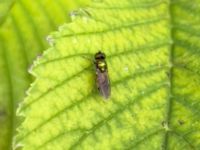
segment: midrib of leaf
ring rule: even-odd
[[[169,65],[170,63],[169,70],[169,75],[168,73],[169,83],[168,96],[167,103],[166,114],[166,118],[165,123],[166,129],[164,137],[163,145],[163,149],[166,150],[168,149],[168,143],[169,133],[171,129],[170,128],[170,123],[172,107],[172,103],[173,89],[172,91],[173,84],[172,80],[173,76],[173,70],[174,64],[173,59],[174,59],[173,55],[174,47],[174,42],[172,42],[171,46],[170,44],[169,53]],[[169,24],[171,25],[171,29],[170,36],[173,41],[173,31],[174,33],[173,24],[173,17],[172,8],[171,8],[173,4],[172,3],[173,0],[170,0],[169,5],[169,17],[170,15]]]
[[[178,2],[174,2],[174,0],[169,0],[169,14],[170,18],[169,21],[171,29],[170,36],[173,42],[172,43],[170,46],[169,51],[169,64],[170,62],[169,71],[169,75],[168,73],[169,81],[168,99],[166,112],[166,119],[164,123],[165,125],[165,129],[166,129],[162,146],[164,150],[170,149],[169,148],[168,146],[169,142],[169,136],[170,132],[177,136],[178,136],[192,149],[194,149],[193,145],[187,140],[184,136],[177,133],[176,133],[175,129],[172,128],[171,123],[171,118],[174,117],[170,114],[172,114],[172,108],[174,95],[173,91],[173,87],[175,86],[173,83],[173,71],[175,67],[179,67],[181,66],[176,66],[178,65],[174,63],[174,50],[175,42],[179,44],[181,44],[174,40],[175,38],[174,33],[176,28],[177,29],[182,28],[182,25],[178,26],[173,26],[175,25],[174,18],[176,17],[178,17],[173,14],[173,10],[172,9],[173,5],[179,3],[179,0]],[[183,68],[184,70],[188,68]],[[191,50],[191,48],[188,49]],[[187,45],[186,47],[188,48]],[[186,29],[185,31],[187,31]]]
[[[0,41],[2,41],[1,44],[1,48],[3,51],[3,56],[5,64],[5,68],[8,81],[9,93],[9,107],[10,105],[9,112],[10,112],[9,115],[10,121],[9,134],[8,136],[9,138],[7,142],[8,144],[7,143],[8,150],[11,150],[12,148],[12,141],[14,136],[15,130],[15,118],[16,120],[15,113],[15,109],[16,111],[15,104],[13,90],[13,83],[12,79],[13,80],[11,76],[12,71],[9,65],[9,61],[7,51],[7,49],[3,42],[4,40],[1,36],[0,34]]]

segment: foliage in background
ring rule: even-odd
[[[37,59],[31,72],[37,78],[29,91],[29,94],[18,113],[26,117],[20,128],[16,147],[24,145],[24,150],[54,149],[58,150],[67,149],[133,149],[142,150],[147,149],[151,150],[166,149],[170,150],[174,149],[179,150],[200,149],[200,122],[199,118],[200,102],[200,62],[199,58],[200,50],[199,38],[200,22],[199,12],[200,8],[200,0],[120,0],[106,0],[102,1],[94,1],[90,7],[78,11],[72,15],[73,22],[60,27],[58,32],[54,32],[49,39],[51,45],[49,49],[45,51],[42,57]],[[104,101],[95,90],[95,73],[92,69],[92,62],[83,57],[90,57],[99,50],[104,51],[107,55],[108,66],[112,89],[112,95],[109,101]]]
[[[69,20],[69,12],[74,9],[81,6],[86,4],[90,1],[88,0],[83,1],[79,0],[35,0],[31,1],[25,0],[1,0],[0,3],[0,150],[6,150],[11,149],[12,139],[15,133],[15,127],[18,121],[16,120],[15,113],[16,108],[19,102],[22,101],[25,95],[25,92],[32,81],[32,77],[28,73],[28,69],[32,63],[33,59],[41,54],[43,50],[45,50],[47,46],[46,37],[50,31],[57,29],[58,25],[63,23]]]

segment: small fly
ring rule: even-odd
[[[106,99],[108,99],[111,93],[110,83],[108,73],[106,59],[105,61],[106,57],[105,54],[103,52],[99,51],[100,52],[96,53],[94,57],[95,57],[94,63],[96,68],[96,83],[99,91],[102,96]]]

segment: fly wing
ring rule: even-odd
[[[108,74],[107,72],[100,73],[100,71],[97,75],[97,85],[99,90],[101,94],[105,99],[109,98],[111,91],[109,79]]]

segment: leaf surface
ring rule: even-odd
[[[24,150],[54,149],[58,150],[67,149],[134,149],[141,150],[146,149],[150,150],[165,149],[187,150],[200,148],[200,122],[199,117],[200,103],[200,81],[199,70],[200,66],[199,53],[199,29],[200,19],[198,15],[200,6],[198,0],[191,1],[185,0],[164,1],[162,0],[106,0],[102,1],[94,1],[90,7],[77,11],[72,14],[72,22],[61,26],[58,31],[51,34],[50,39],[51,46],[48,50],[44,52],[42,57],[36,60],[32,69],[32,74],[37,78],[29,90],[29,94],[24,103],[19,110],[19,114],[25,116],[24,121],[20,127],[17,139],[17,147],[22,145]],[[112,93],[109,101],[105,101],[98,93],[95,86],[95,71],[93,68],[93,55],[101,49],[107,56],[108,70],[110,78]],[[91,60],[84,59],[86,57],[90,58]]]
[[[39,0],[35,1],[19,0],[0,0],[0,150],[10,150],[12,145],[12,140],[15,133],[15,128],[18,124],[18,120],[15,116],[15,111],[18,103],[22,101],[25,95],[25,92],[29,85],[32,81],[32,77],[28,73],[28,69],[32,63],[32,61],[35,57],[40,55],[47,45],[45,39],[49,32],[56,29],[58,25],[64,22],[68,19],[67,14],[68,13],[79,4],[79,5],[84,3],[76,0],[71,2],[63,0]]]

